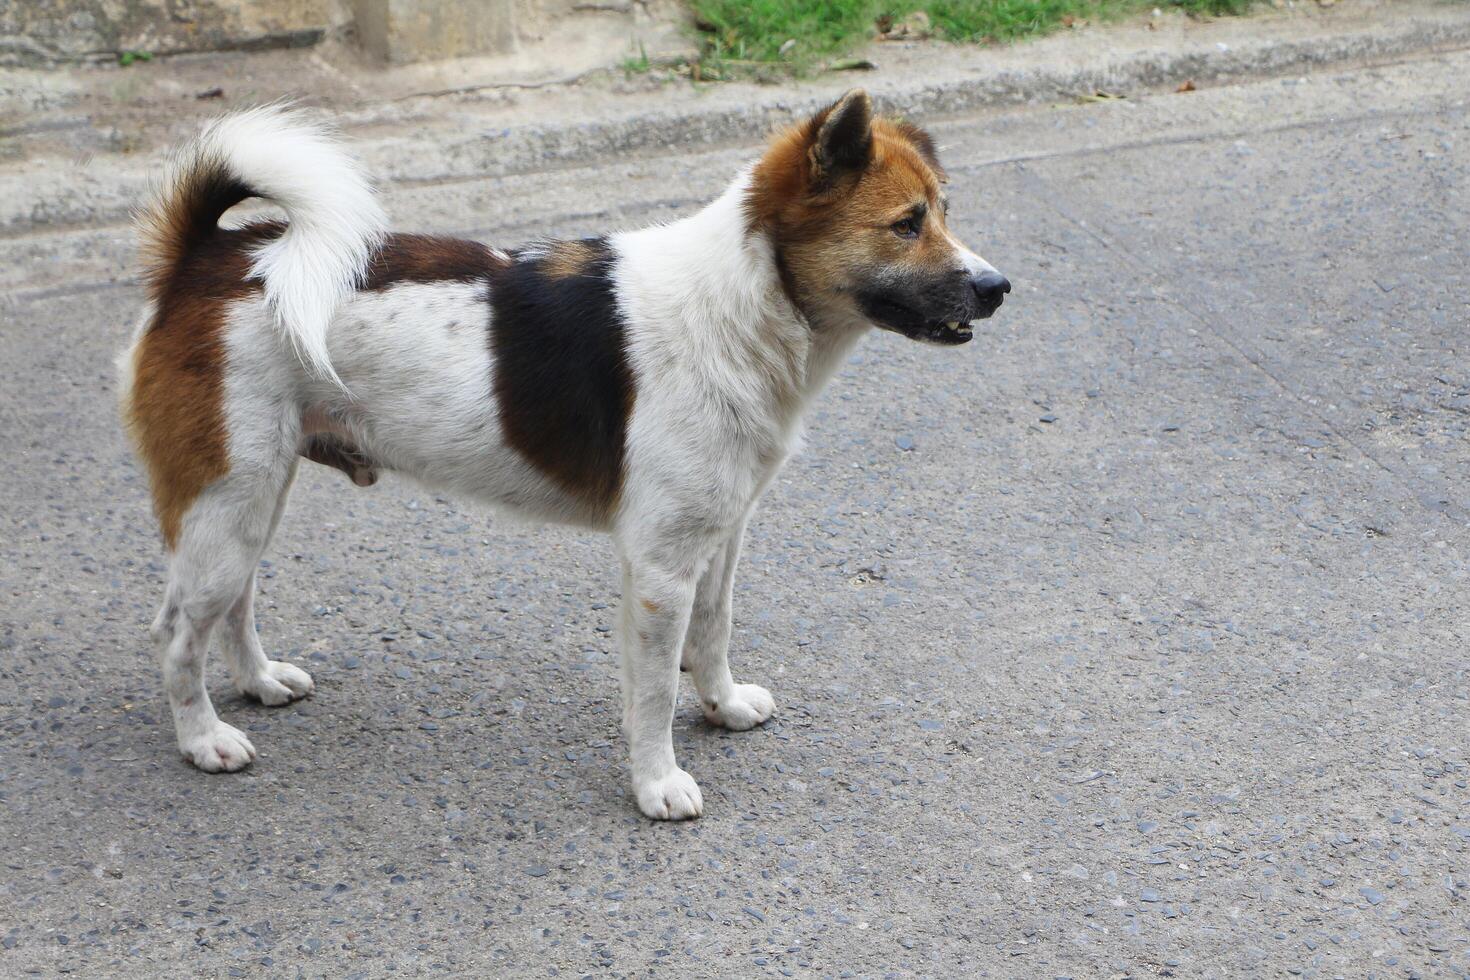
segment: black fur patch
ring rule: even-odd
[[[508,442],[544,474],[606,515],[614,509],[622,486],[626,429],[635,394],[625,349],[624,322],[616,303],[611,275],[614,256],[605,239],[584,239],[586,257],[574,274],[545,256],[514,259],[492,275],[491,299],[493,311],[489,340],[494,360],[493,388]]]

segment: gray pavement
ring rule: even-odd
[[[512,524],[394,479],[360,492],[333,472],[305,471],[262,575],[259,615],[266,648],[313,671],[317,696],[281,710],[242,703],[214,671],[221,715],[248,730],[262,757],[245,775],[205,777],[178,759],[145,633],[164,572],[142,481],[115,425],[110,363],[139,306],[120,226],[41,230],[0,242],[0,455],[0,975],[69,971],[87,976],[431,975],[1455,977],[1470,974],[1470,620],[1461,609],[1470,584],[1470,52],[1439,52],[1383,64],[1114,103],[1019,110],[938,120],[958,227],[1018,285],[1009,303],[968,348],[935,351],[874,334],[810,417],[808,441],[754,521],[737,590],[736,675],[771,687],[779,713],[763,730],[735,735],[705,727],[690,691],[680,700],[675,746],[705,792],[706,817],[682,826],[645,822],[626,793],[611,635],[616,579],[604,539]],[[636,224],[685,212],[722,184],[748,147],[389,191],[389,208],[403,227],[474,232],[498,242]]]

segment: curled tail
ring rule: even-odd
[[[152,296],[157,302],[169,279],[192,248],[218,231],[218,218],[232,206],[252,196],[273,202],[287,212],[287,230],[254,251],[251,275],[263,283],[265,299],[279,326],[307,366],[324,377],[337,380],[328,355],[327,330],[337,306],[359,286],[373,252],[385,234],[386,218],[364,175],[327,132],[294,109],[266,106],[219,118],[177,153],[152,201],[140,211],[140,231]]]

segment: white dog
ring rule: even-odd
[[[681,663],[691,674],[709,722],[741,731],[763,723],[775,709],[767,689],[733,681],[726,660],[733,576],[744,527],[761,494],[795,446],[802,411],[870,325],[942,345],[970,340],[969,322],[997,310],[1010,284],[946,229],[941,169],[928,135],[908,124],[874,118],[867,94],[857,91],[783,133],[713,204],[683,220],[630,233],[502,251],[474,241],[390,233],[365,179],[330,139],[297,112],[269,107],[222,118],[182,151],[142,220],[150,302],[124,364],[123,413],[148,472],[170,563],[166,599],[153,625],[180,750],[195,766],[211,772],[239,770],[257,754],[244,733],[218,719],[203,684],[207,645],[217,628],[235,687],[269,705],[285,704],[313,691],[305,671],[263,654],[253,622],[254,571],[279,519],[300,458],[337,467],[364,486],[386,469],[534,517],[592,527],[613,534],[622,562],[623,599],[619,613],[624,719],[637,804],[650,818],[683,819],[702,813],[700,787],[674,760],[671,727]],[[288,219],[222,230],[220,215],[252,196],[275,203]]]

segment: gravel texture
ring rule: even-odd
[[[1470,260],[1470,53],[1443,53],[1381,66],[1142,99],[955,118],[938,126],[958,228],[1017,288],[969,347],[939,351],[873,335],[811,415],[807,449],[776,484],[753,525],[737,589],[736,676],[772,688],[779,712],[764,729],[734,735],[706,727],[688,689],[676,717],[675,748],[704,791],[706,817],[680,826],[646,822],[627,794],[611,636],[617,582],[604,539],[513,524],[392,478],[362,492],[331,471],[305,471],[262,573],[258,613],[267,649],[313,671],[316,696],[280,710],[243,703],[211,667],[221,716],[248,731],[262,757],[245,775],[203,776],[178,759],[146,633],[164,573],[142,481],[115,425],[111,361],[139,306],[120,228],[85,228],[0,240],[0,455],[0,974],[109,976],[434,975],[1454,977],[1470,972],[1469,621],[1463,610],[1470,570]],[[538,233],[581,233],[681,214],[727,179],[742,153],[722,151],[394,192],[389,206],[402,226],[476,232],[504,243]]]

